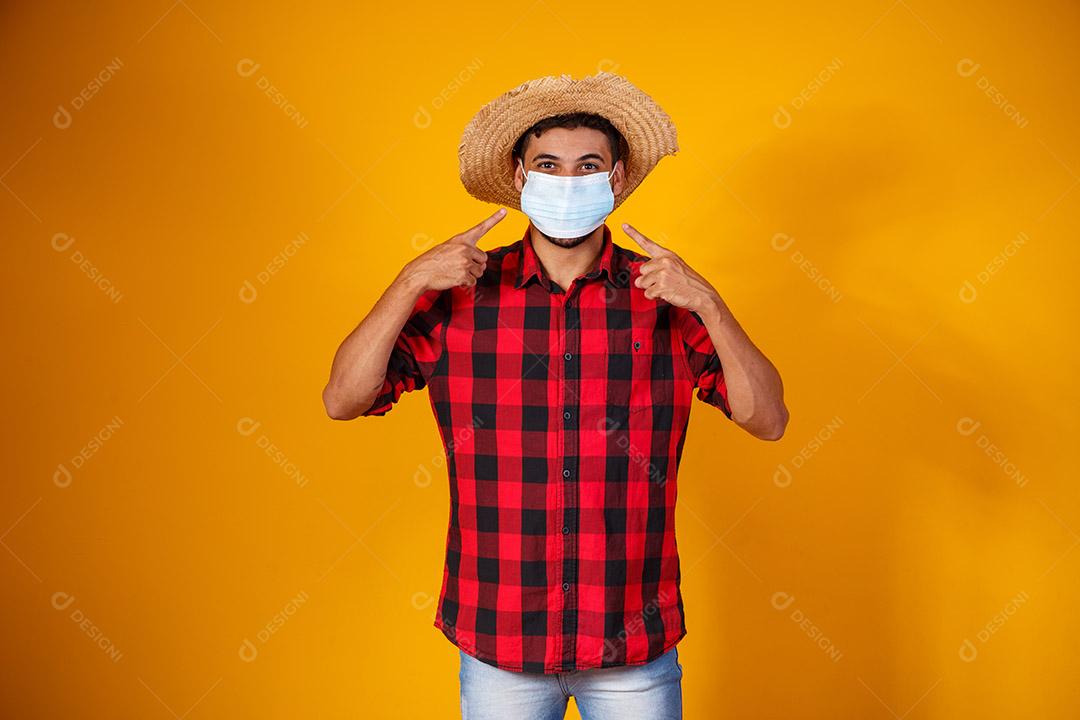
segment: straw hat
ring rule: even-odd
[[[514,144],[523,133],[535,123],[549,116],[575,112],[595,113],[608,119],[623,136],[622,158],[625,166],[624,188],[615,198],[616,209],[664,156],[678,151],[676,130],[671,119],[651,98],[625,78],[609,72],[600,72],[575,81],[570,75],[548,76],[526,82],[496,98],[480,109],[464,129],[459,148],[459,168],[461,181],[470,194],[481,200],[520,210],[520,193],[514,186],[514,165],[511,155]]]

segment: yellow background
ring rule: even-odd
[[[458,653],[432,625],[449,509],[442,450],[424,393],[408,394],[389,416],[338,424],[324,417],[320,395],[334,350],[408,259],[495,211],[465,194],[456,174],[459,132],[482,103],[528,79],[547,74],[620,72],[651,94],[676,121],[681,145],[608,221],[620,245],[637,248],[618,226],[628,220],[706,274],[783,377],[792,421],[780,443],[759,442],[696,400],[680,475],[678,529],[689,635],[680,644],[687,718],[1072,718],[1080,712],[1077,681],[1080,502],[1071,456],[1077,405],[1074,354],[1080,150],[1076,131],[1077,5],[1066,2],[954,5],[914,0],[805,4],[501,3],[262,4],[164,3],[4,3],[0,16],[4,132],[0,136],[6,478],[0,520],[4,631],[0,712],[4,717],[215,718],[456,717]],[[485,250],[516,241],[527,221],[515,210],[480,243]]]

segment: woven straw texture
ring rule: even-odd
[[[629,146],[623,148],[625,179],[623,190],[614,198],[616,208],[626,199],[665,155],[677,153],[678,148],[676,130],[671,118],[649,96],[623,77],[609,72],[601,72],[575,81],[570,75],[549,76],[526,82],[503,94],[480,109],[464,129],[459,148],[459,167],[461,181],[470,194],[481,200],[520,210],[520,193],[514,186],[514,165],[511,155],[514,144],[524,131],[540,120],[553,115],[574,112],[590,112],[606,117],[622,134]]]

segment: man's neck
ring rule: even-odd
[[[540,233],[531,223],[529,229],[533,248],[547,276],[564,290],[568,290],[573,280],[592,271],[598,266],[604,235],[604,224],[594,230],[585,241],[572,248],[566,248],[555,245]]]

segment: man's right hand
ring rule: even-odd
[[[437,245],[408,263],[400,274],[423,292],[430,290],[443,290],[456,286],[468,287],[474,285],[486,268],[487,253],[477,247],[478,240],[507,215],[506,208],[502,208],[475,226]]]
[[[323,402],[329,416],[335,419],[346,420],[358,417],[371,407],[387,377],[388,363],[396,341],[408,320],[419,297],[429,290],[446,290],[456,285],[473,286],[486,268],[487,254],[477,247],[478,240],[507,214],[507,209],[501,209],[472,228],[445,241],[406,264],[395,280],[380,297],[373,308],[341,344],[336,352],[327,384],[323,391]]]

